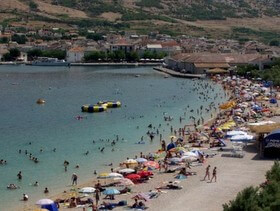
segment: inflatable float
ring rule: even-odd
[[[96,112],[102,112],[107,110],[107,107],[103,105],[91,105],[87,104],[89,105],[84,105],[81,107],[82,111],[83,112],[87,112],[91,113]]]
[[[105,106],[108,108],[116,108],[121,107],[121,102],[119,101],[100,101],[96,104],[98,105]]]

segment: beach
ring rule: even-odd
[[[112,206],[116,210],[128,209],[128,207],[119,206],[118,202],[124,201],[131,207],[135,196],[144,201],[146,207],[150,210],[223,210],[222,205],[235,198],[236,194],[244,188],[250,186],[257,186],[265,181],[265,173],[273,165],[273,160],[261,159],[259,153],[258,147],[256,143],[231,142],[231,138],[225,138],[220,142],[220,138],[230,130],[247,127],[247,122],[239,118],[255,120],[257,113],[252,110],[251,115],[238,107],[246,102],[237,98],[235,103],[232,99],[236,98],[236,92],[232,92],[231,82],[224,82],[223,85],[226,89],[224,93],[209,94],[209,90],[203,92],[202,90],[208,88],[214,90],[212,84],[206,81],[193,81],[194,85],[193,91],[197,92],[197,98],[207,102],[207,98],[219,98],[223,100],[220,104],[211,103],[207,106],[185,107],[183,117],[179,115],[175,117],[163,113],[156,124],[152,121],[149,125],[141,126],[149,132],[145,133],[152,143],[155,136],[157,140],[149,149],[139,151],[138,147],[131,148],[126,152],[121,154],[114,163],[100,168],[96,175],[89,174],[79,181],[78,185],[68,185],[44,195],[60,204],[60,210],[69,210],[69,206],[75,205],[70,210],[95,210],[88,206],[88,202],[82,203],[77,201],[96,197],[92,194],[83,195],[78,192],[84,187],[95,187],[100,182],[103,190],[112,189],[119,182],[108,175],[118,175],[121,169],[129,168],[137,172],[150,172],[153,176],[143,176],[140,183],[140,175],[138,181],[130,180],[136,183],[124,194],[116,195],[114,200],[104,199],[105,195],[101,193],[100,202],[105,206]],[[32,211],[36,209],[33,198],[28,202],[24,202],[12,210]],[[211,172],[216,169],[217,181],[203,181],[207,165]],[[158,161],[164,162],[159,169],[145,167],[146,163],[153,162],[158,165]],[[271,118],[263,112],[261,120],[272,120],[280,122],[278,117]],[[188,112],[191,124],[186,124],[183,120]],[[246,80],[236,81],[243,86],[252,82]],[[269,108],[270,104],[262,100],[262,106]],[[161,132],[161,140],[166,140],[166,144],[157,141]],[[235,152],[234,148],[242,146],[242,150]],[[110,146],[112,147],[116,144],[114,139]],[[138,158],[146,160],[142,162],[137,162]],[[143,135],[139,142],[145,141]],[[173,101],[178,97],[174,94]],[[112,161],[109,156],[107,163]],[[169,150],[157,151],[165,148]],[[184,157],[191,161],[184,161]],[[122,137],[117,136],[117,141]],[[243,116],[238,112],[244,112]],[[177,177],[183,174],[183,178]],[[220,109],[216,109],[219,104]],[[204,108],[207,112],[203,113]],[[79,173],[78,169],[74,171]],[[129,166],[134,163],[133,167]]]

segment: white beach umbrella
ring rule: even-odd
[[[95,192],[97,190],[95,188],[91,187],[85,187],[81,189],[80,188],[79,193],[90,194]]]
[[[183,161],[182,160],[182,159],[177,157],[174,157],[169,159],[171,162],[175,162],[175,163]]]
[[[123,175],[122,175],[118,173],[110,173],[108,176],[108,177],[113,178],[123,178]]]
[[[247,135],[247,133],[243,131],[232,130],[234,131],[229,131],[225,134],[228,136],[244,135]]]
[[[126,164],[136,164],[139,163],[135,160],[133,159],[129,159],[123,162]]]
[[[119,170],[119,173],[131,173],[135,172],[135,170],[130,168],[127,168]]]
[[[185,156],[192,157],[196,157],[197,158],[198,157],[196,153],[190,152],[186,152],[182,155]]]
[[[50,199],[41,199],[37,201],[36,204],[37,205],[47,205],[52,204],[55,202]]]
[[[139,163],[142,163],[147,162],[147,159],[143,158],[138,158],[135,160]]]
[[[182,159],[182,161],[188,162],[192,162],[197,160],[197,158],[196,157],[188,156],[184,156],[180,159]]]
[[[233,136],[229,139],[232,141],[249,141],[253,140],[253,136],[251,135],[237,135]]]

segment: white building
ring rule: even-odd
[[[78,62],[82,62],[84,57],[84,48],[80,47],[74,47],[70,49],[67,52],[67,57],[66,57],[68,62],[72,62],[74,63]]]

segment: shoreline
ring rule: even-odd
[[[183,78],[190,78],[188,79],[197,78],[199,79],[206,78],[206,75],[202,74],[198,74],[184,73],[179,72],[171,70],[172,69],[165,68],[161,66],[157,67],[154,67],[153,69],[160,72],[167,74],[174,77]]]

